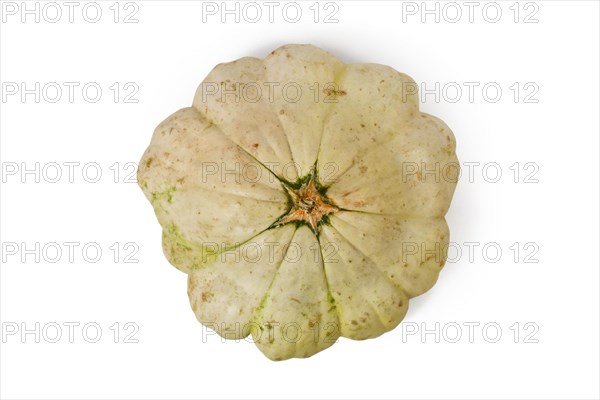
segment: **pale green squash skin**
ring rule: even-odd
[[[304,95],[296,102],[287,101],[277,89],[272,100],[265,95],[258,101],[219,101],[220,96],[207,96],[201,84],[191,107],[177,111],[158,126],[139,164],[138,183],[153,206],[163,230],[163,248],[169,262],[188,275],[190,303],[198,320],[227,338],[238,339],[252,334],[259,349],[272,360],[308,357],[332,345],[341,336],[356,339],[373,338],[396,327],[405,316],[410,299],[432,288],[444,263],[450,235],[444,217],[452,199],[458,171],[454,134],[441,120],[419,111],[418,95],[406,88],[414,84],[411,78],[386,66],[375,64],[345,64],[327,52],[310,45],[284,45],[263,59],[247,57],[215,67],[204,82],[255,82],[265,89],[264,82],[297,82]],[[280,180],[293,182],[306,176],[315,164],[320,184],[328,197],[340,210],[322,220],[317,233],[302,223],[290,223],[273,228],[272,224],[290,209],[290,200]],[[420,179],[419,174],[405,175],[405,165],[454,166],[454,177]],[[250,177],[239,172],[203,174],[208,164],[256,172]],[[324,89],[324,96],[335,102],[314,101],[314,83],[322,86],[334,82],[336,90]],[[407,253],[405,245],[413,242],[429,251]],[[296,165],[284,175],[270,165]]]

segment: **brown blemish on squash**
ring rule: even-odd
[[[357,191],[359,189],[355,189],[353,190],[344,192],[342,195],[342,197],[346,197],[353,193]]]
[[[195,289],[197,285],[196,286],[196,281],[194,279],[190,279],[188,285],[188,294],[192,293]]]
[[[211,292],[202,292],[201,297],[201,298],[203,302],[207,302],[211,300],[214,296],[215,295]]]
[[[348,93],[346,91],[342,90],[337,90],[333,88],[324,88],[323,91],[324,94],[328,96],[344,96]]]
[[[154,160],[154,158],[153,157],[149,157],[146,161],[145,164],[146,168],[149,168]]]

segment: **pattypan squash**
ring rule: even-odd
[[[346,64],[322,49],[309,45],[288,45],[278,48],[263,59],[248,57],[217,65],[198,88],[191,106],[173,113],[156,128],[150,144],[139,163],[138,183],[152,205],[163,230],[163,250],[170,263],[188,275],[188,296],[197,320],[227,339],[239,339],[249,336],[266,356],[274,360],[310,356],[334,344],[341,337],[364,339],[376,337],[396,327],[406,314],[410,299],[432,288],[445,261],[450,234],[445,219],[457,181],[458,169],[453,132],[439,118],[420,112],[415,82],[408,76],[380,64]]]

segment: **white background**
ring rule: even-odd
[[[477,5],[470,23],[467,5],[457,2],[462,18],[454,24],[455,11],[439,3],[440,21],[430,14],[422,23],[420,11],[400,2],[336,2],[338,23],[323,23],[324,16],[336,8],[321,9],[317,24],[309,1],[299,3],[303,13],[299,23],[287,23],[277,7],[271,24],[266,14],[257,24],[208,14],[204,23],[202,2],[135,1],[127,10],[122,2],[117,24],[112,1],[99,3],[103,13],[97,24],[82,18],[83,1],[75,10],[73,23],[68,22],[68,8],[59,2],[63,19],[50,24],[55,11],[48,8],[37,23],[34,15],[3,13],[0,31],[2,101],[0,105],[2,177],[1,210],[3,253],[1,272],[1,314],[2,326],[0,391],[1,398],[203,398],[207,397],[496,398],[599,398],[598,122],[599,4],[594,1],[538,1],[529,5],[498,2],[503,15],[493,24],[494,8]],[[171,113],[190,104],[196,87],[215,64],[248,55],[261,57],[285,43],[313,43],[333,53],[346,62],[375,62],[393,66],[434,91],[438,81],[441,89],[426,96],[421,109],[443,118],[456,134],[460,163],[479,162],[470,179],[463,174],[447,217],[456,250],[433,290],[413,300],[404,324],[379,338],[358,343],[345,339],[309,359],[271,362],[247,341],[222,343],[198,324],[188,304],[185,275],[170,266],[162,254],[159,227],[151,207],[135,183],[126,183],[129,162],[138,162],[156,125]],[[54,91],[36,96],[7,95],[11,85],[77,82],[72,104],[65,85],[61,100],[51,104]],[[96,104],[82,98],[81,87],[95,81],[104,91]],[[81,249],[88,242],[103,249],[99,262],[85,260]],[[86,182],[95,170],[82,177],[82,165],[97,162],[103,175],[97,183]],[[35,254],[23,254],[23,247],[34,248],[36,242],[48,250],[36,263]],[[81,331],[86,322],[103,329],[98,343],[88,343],[95,330]],[[48,166],[37,182],[35,174],[22,175],[22,167],[31,168]],[[495,103],[493,87],[485,98],[481,88],[488,83],[503,90]],[[78,242],[72,263],[63,242]],[[80,323],[70,344],[66,322]],[[33,329],[40,323],[39,344],[33,332],[21,337],[22,328]],[[61,180],[51,183],[56,171],[51,163],[63,164]],[[55,248],[48,242],[62,245],[62,258],[52,263]],[[72,183],[65,162],[77,162]],[[138,23],[123,23],[124,16],[134,11]],[[55,323],[62,327],[62,337],[53,344]],[[117,82],[121,90],[116,103],[110,86]],[[123,102],[133,86],[137,103]],[[440,335],[421,335],[423,328],[435,331],[438,322]],[[477,82],[472,100],[465,82]],[[470,259],[467,242],[478,242]],[[470,341],[468,323],[478,324]],[[461,326],[461,339],[451,344]],[[456,85],[464,89],[456,101]],[[498,167],[503,176],[493,183]]]

